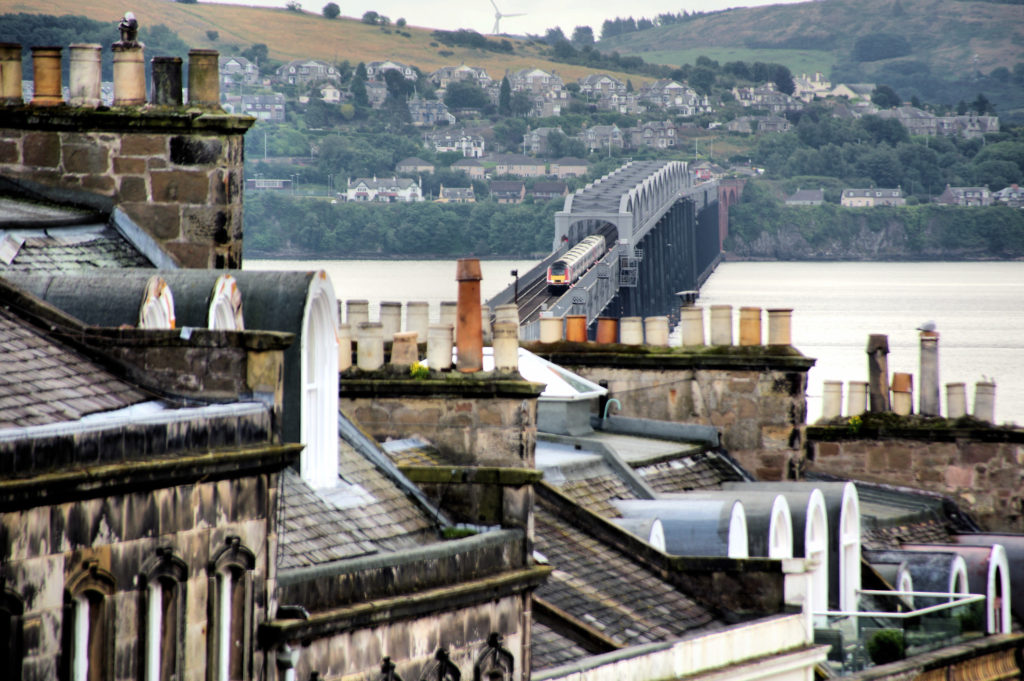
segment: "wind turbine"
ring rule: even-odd
[[[499,26],[501,18],[508,18],[521,16],[525,16],[525,13],[507,14],[502,14],[498,8],[494,0],[490,0],[491,3],[495,10],[495,22],[492,32],[493,35],[497,35],[501,32]]]

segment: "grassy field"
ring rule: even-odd
[[[141,24],[140,40],[145,41],[145,27],[163,24],[175,31],[189,45],[195,48],[217,49],[226,56],[256,43],[266,43],[272,58],[286,61],[302,58],[315,58],[335,62],[346,60],[353,62],[392,59],[414,65],[428,72],[443,66],[464,63],[485,68],[493,78],[500,78],[506,71],[530,67],[554,70],[569,82],[596,70],[551,62],[539,56],[537,46],[514,40],[516,55],[432,44],[431,29],[408,26],[402,29],[370,26],[352,18],[327,19],[317,14],[276,9],[214,4],[185,4],[163,0],[133,0],[127,6],[123,1],[103,0],[48,0],[45,4],[34,0],[0,0],[0,14],[19,13],[84,16],[94,20],[116,23],[127,8],[132,10]],[[624,79],[630,76],[636,85],[651,79],[623,74],[615,74]],[[207,31],[217,31],[219,37],[215,42],[207,36]],[[399,35],[399,29],[410,36]],[[452,52],[442,56],[441,51]]]

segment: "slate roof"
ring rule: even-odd
[[[560,634],[539,621],[535,617],[532,623],[531,638],[531,671],[545,669],[573,662],[589,656],[594,653],[582,647],[572,640]]]
[[[555,571],[537,590],[536,595],[569,614],[575,619],[600,631],[620,645],[629,646],[676,639],[696,629],[711,630],[721,626],[712,613],[622,552],[568,521],[554,503],[538,496],[535,512],[536,550],[546,558]]]
[[[723,482],[740,482],[748,480],[733,463],[713,452],[701,452],[642,466],[634,466],[634,470],[658,493],[675,493],[696,490],[720,488]]]
[[[601,456],[591,451],[577,450],[572,446],[538,439],[535,455],[537,468],[543,471],[545,481],[576,503],[595,514],[608,518],[618,517],[619,513],[612,503],[613,499],[634,499],[638,497],[604,461]]]
[[[0,275],[6,271],[44,273],[55,273],[107,267],[153,267],[152,263],[112,227],[106,224],[101,216],[91,212],[46,205],[8,197],[0,197]]]
[[[123,408],[150,399],[133,386],[119,379],[98,365],[63,345],[52,340],[6,307],[0,307],[0,396],[0,429],[75,421],[88,414]]]
[[[285,472],[281,500],[281,537],[278,569],[317,565],[373,553],[398,551],[438,541],[433,520],[397,485],[388,478],[344,439],[339,439],[339,486],[325,490],[313,490],[292,469]]]

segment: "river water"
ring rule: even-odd
[[[978,380],[993,379],[996,383],[996,422],[1024,423],[1024,262],[944,263],[837,262],[727,262],[720,265],[701,290],[699,305],[732,304],[737,311],[742,306],[793,308],[793,344],[806,355],[818,359],[808,378],[808,422],[820,417],[822,385],[824,380],[867,380],[866,346],[869,333],[889,335],[889,369],[918,375],[918,325],[933,320],[940,335],[940,382],[965,382],[968,387],[968,409],[973,403],[973,386]],[[432,319],[438,318],[440,301],[457,299],[454,260],[316,261],[246,260],[244,267],[254,270],[295,270],[324,269],[331,277],[338,299],[365,299],[371,302],[371,318],[375,318],[380,301],[424,300],[430,302]],[[482,298],[487,299],[512,282],[511,269],[525,273],[536,261],[483,260]],[[941,401],[945,412],[945,389]]]

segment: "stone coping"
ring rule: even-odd
[[[258,632],[259,646],[268,650],[280,642],[320,638],[352,631],[443,612],[456,610],[531,591],[545,581],[554,569],[547,566],[531,566],[478,579],[461,582],[453,585],[364,602],[311,614],[307,619],[287,620],[276,619],[260,625]]]
[[[212,481],[281,470],[297,461],[303,445],[287,444],[250,447],[224,447],[200,453],[139,458],[141,451],[133,452],[134,458],[110,462],[95,461],[92,466],[77,462],[74,468],[39,473],[30,477],[13,478],[10,471],[0,472],[0,512],[46,504],[52,505],[86,499],[138,492],[204,481]],[[75,445],[70,436],[48,446],[38,446],[33,450],[31,441],[25,453],[9,452],[0,453],[0,462],[23,462],[26,456],[39,456],[51,460],[50,454]],[[136,438],[146,437],[138,429],[126,428],[114,435],[114,440],[127,444],[130,430]],[[92,444],[94,454],[102,445],[111,444],[101,432]],[[191,444],[199,448],[199,435],[209,438],[211,433],[194,430]],[[111,447],[115,454],[124,454],[123,450]]]
[[[442,377],[431,376],[425,379],[397,378],[386,372],[381,372],[379,376],[364,373],[351,378],[342,373],[339,382],[339,397],[344,398],[375,398],[442,397],[481,398],[506,398],[517,399],[538,397],[546,389],[544,385],[488,372],[465,374],[454,371]]]
[[[189,107],[173,108],[148,106],[140,107],[105,107],[93,108],[64,105],[49,107],[32,107],[25,105],[12,107],[0,107],[0,129],[26,129],[34,132],[49,131],[82,133],[82,131],[119,133],[132,132],[157,133],[207,131],[214,133],[231,133],[244,134],[257,120],[253,117],[211,112]]]
[[[674,347],[636,346],[616,344],[579,343],[562,341],[555,343],[527,343],[522,346],[543,358],[562,366],[600,366],[616,368],[657,369],[663,370],[726,369],[750,370],[779,369],[807,371],[817,360],[805,356],[790,346],[720,346]]]
[[[1024,443],[1024,429],[1019,428],[993,425],[968,417],[954,420],[940,418],[904,417],[889,413],[863,416],[861,421],[855,425],[845,419],[840,423],[806,426],[806,443],[869,440],[909,440],[933,442],[957,442],[961,441],[1003,443]]]
[[[865,681],[873,680],[917,678],[923,672],[940,669],[979,658],[987,655],[1014,650],[1024,650],[1024,634],[997,634],[985,636],[976,640],[942,648],[888,664],[876,666],[843,678],[852,680]]]

